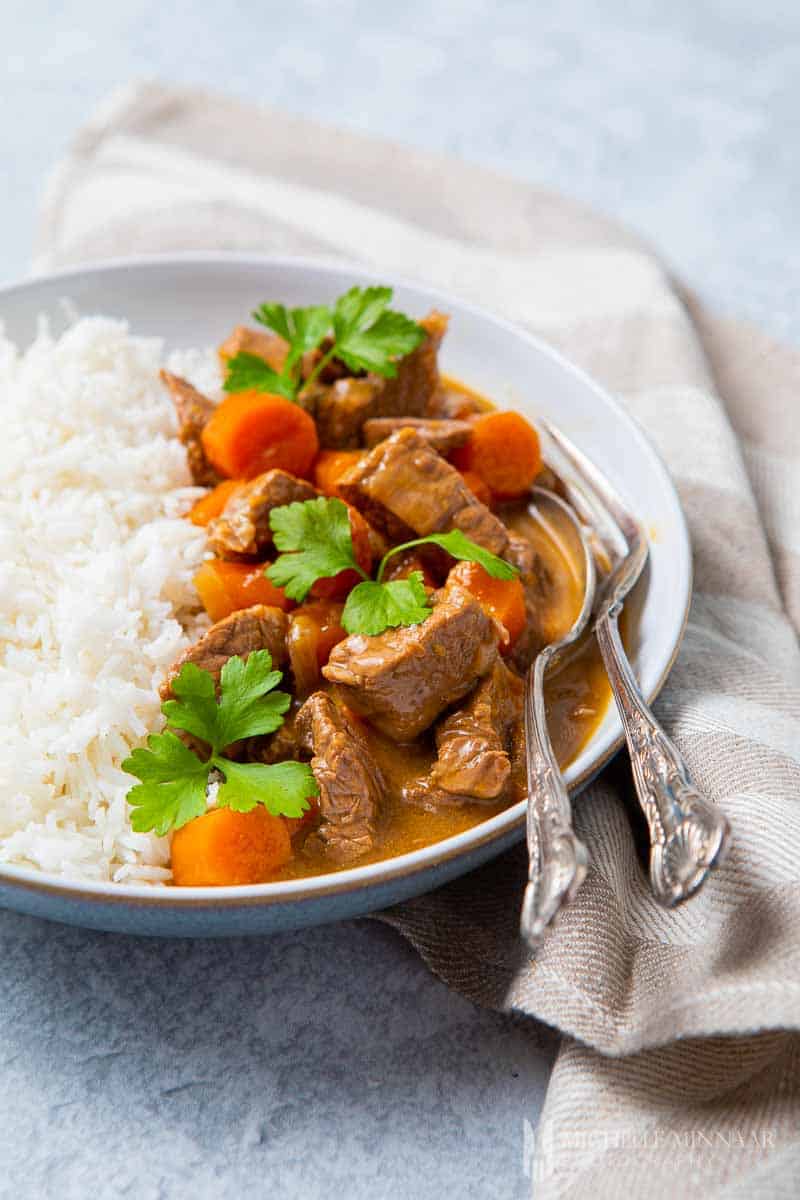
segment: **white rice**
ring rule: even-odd
[[[163,349],[158,341],[132,337],[124,324],[103,318],[82,319],[56,341],[44,330],[24,355],[0,336],[0,859],[81,880],[168,881],[168,840],[132,832],[125,795],[135,781],[119,769],[124,757],[162,724],[157,689],[168,666],[201,625],[192,578],[205,554],[205,534],[181,516],[200,492],[190,484],[184,449],[177,440],[172,405],[158,375]],[[171,364],[209,392],[220,385],[212,354],[174,356]]]

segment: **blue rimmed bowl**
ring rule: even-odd
[[[452,314],[441,357],[444,369],[509,408],[550,418],[599,464],[649,529],[654,531],[649,569],[632,599],[635,668],[650,699],[661,689],[678,651],[691,595],[691,553],[680,502],[663,463],[632,418],[599,386],[554,350],[513,325],[452,297],[394,279],[396,307],[420,317],[433,306]],[[96,929],[164,936],[222,936],[272,932],[362,915],[435,888],[496,856],[524,836],[525,804],[519,803],[466,832],[390,860],[301,880],[222,888],[186,888],[72,881],[31,869],[0,864],[0,905],[26,913]],[[39,316],[46,313],[55,331],[66,322],[64,301],[84,315],[102,314],[127,320],[133,333],[164,338],[168,349],[216,344],[222,334],[269,295],[294,305],[321,303],[357,284],[387,283],[386,279],[360,268],[309,260],[220,254],[208,254],[118,262],[60,273],[0,290],[0,316],[10,337],[24,346],[34,338]],[[572,792],[578,792],[617,751],[623,736],[613,705],[585,747],[565,773]]]

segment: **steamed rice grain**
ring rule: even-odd
[[[0,770],[0,859],[79,879],[168,882],[168,840],[132,832],[125,795],[134,781],[120,769],[120,762],[161,723],[157,690],[166,670],[201,625],[192,578],[205,554],[205,533],[181,517],[200,492],[192,487],[170,400],[158,378],[163,349],[157,340],[132,337],[123,322],[85,318],[56,340],[44,330],[24,355],[0,336]],[[183,355],[169,363],[210,392],[220,384],[212,355]]]

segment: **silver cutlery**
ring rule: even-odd
[[[596,585],[595,561],[588,539],[575,514],[561,498],[544,488],[534,487],[529,512],[556,543],[561,537],[547,516],[547,505],[553,505],[567,517],[576,535],[576,547],[569,547],[564,556],[567,562],[575,562],[575,548],[583,569],[583,601],[580,611],[569,630],[559,639],[547,645],[538,655],[527,674],[525,685],[525,733],[528,785],[526,830],[529,860],[528,882],[525,890],[520,921],[521,935],[533,949],[538,945],[546,928],[562,905],[572,899],[585,878],[588,861],[586,848],[573,831],[569,795],[554,753],[547,725],[544,694],[544,675],[560,654],[577,640],[587,625],[593,609]]]
[[[650,882],[657,901],[670,907],[693,895],[724,855],[729,841],[729,824],[720,810],[698,792],[675,745],[666,735],[646,703],[623,646],[618,624],[624,601],[642,573],[649,553],[647,536],[638,520],[626,507],[603,474],[561,431],[542,419],[541,423],[553,451],[549,456],[570,504],[596,533],[611,568],[598,591],[595,632],[626,737],[637,795],[647,821],[650,839]]]

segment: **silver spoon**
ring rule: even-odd
[[[645,531],[597,467],[560,431],[542,419],[552,453],[554,446],[558,459],[554,466],[571,502],[596,533],[610,561],[610,572],[604,581],[596,616],[596,635],[626,737],[637,795],[648,824],[650,839],[650,883],[656,899],[669,908],[693,895],[724,857],[731,837],[728,822],[720,809],[697,790],[674,743],[666,735],[645,700],[622,643],[618,622],[625,598],[640,577],[650,552]]]
[[[546,928],[563,904],[573,898],[585,878],[588,862],[587,849],[573,832],[569,795],[554,753],[548,730],[544,696],[544,679],[548,668],[562,651],[575,642],[586,627],[593,608],[596,586],[595,560],[585,532],[573,510],[559,497],[547,489],[534,486],[529,512],[561,550],[567,563],[582,562],[583,601],[580,612],[567,632],[540,652],[527,674],[525,686],[525,734],[528,786],[528,800],[526,830],[529,859],[528,881],[524,895],[520,923],[521,935],[532,949],[538,946]],[[537,499],[556,508],[565,515],[576,535],[576,547],[564,548],[562,532],[547,517]]]

